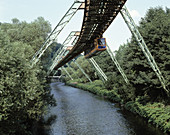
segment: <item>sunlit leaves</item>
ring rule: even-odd
[[[44,71],[42,71],[42,68],[38,65],[32,68],[30,62],[32,56],[39,47],[45,38],[50,29],[49,24],[43,18],[39,18],[34,22],[29,24],[25,22],[19,22],[19,20],[13,19],[13,24],[9,24],[5,23],[0,26],[1,29],[0,34],[0,78],[0,126],[0,134],[6,135],[11,134],[30,134],[29,130],[30,130],[33,121],[40,119],[40,118],[44,112],[44,108],[50,101],[51,97],[49,95],[49,90],[45,89]]]

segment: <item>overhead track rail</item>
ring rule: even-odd
[[[110,25],[117,15],[122,8],[126,1],[126,0],[85,0],[85,4],[84,17],[83,23],[80,35],[75,45],[69,53],[56,65],[55,69],[57,69],[62,66],[66,64],[66,63],[74,58],[84,51],[91,47],[92,44],[93,46],[94,39],[99,38],[101,38],[103,34]]]

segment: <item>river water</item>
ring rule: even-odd
[[[127,111],[120,109],[117,104],[108,101],[90,93],[79,89],[68,86],[66,86],[62,83],[58,82],[54,82],[50,84],[52,89],[51,93],[52,93],[57,101],[57,106],[49,108],[49,113],[45,117],[46,121],[51,116],[56,116],[52,121],[51,125],[45,126],[43,133],[47,135],[165,135],[160,131],[149,124],[141,118]],[[42,131],[41,134],[42,135]]]

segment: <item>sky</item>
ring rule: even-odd
[[[51,23],[53,29],[71,6],[75,0],[0,0],[0,22],[5,23],[3,22],[11,23],[11,19],[13,18],[17,18],[21,21],[25,21],[30,22],[35,20],[36,18],[41,16]],[[131,36],[131,34],[128,28],[120,14],[119,14],[103,35],[103,37],[105,37],[108,44],[111,48],[113,52],[114,51],[118,49],[120,45],[127,42],[127,41]],[[152,7],[156,7],[160,6],[164,8],[166,7],[170,8],[170,0],[127,0],[126,5],[132,17],[137,25],[138,25],[141,18],[142,17],[146,14],[147,10]],[[79,10],[75,15],[70,22],[64,29],[58,37],[57,41],[62,44],[71,31],[80,31],[81,29],[83,17],[83,10]]]

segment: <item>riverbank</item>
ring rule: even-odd
[[[168,134],[170,133],[170,106],[165,106],[164,104],[156,102],[152,103],[148,102],[147,104],[143,104],[140,100],[140,98],[137,98],[133,101],[124,102],[124,100],[120,98],[120,96],[115,90],[111,90],[109,91],[103,87],[102,86],[101,84],[97,83],[91,83],[85,84],[79,83],[67,82],[66,84],[71,86],[74,87],[82,89],[88,91],[101,97],[103,97],[111,101],[120,103],[126,109],[134,113],[135,114],[137,114],[144,118],[150,123],[154,124],[155,126],[159,128],[163,131]]]

